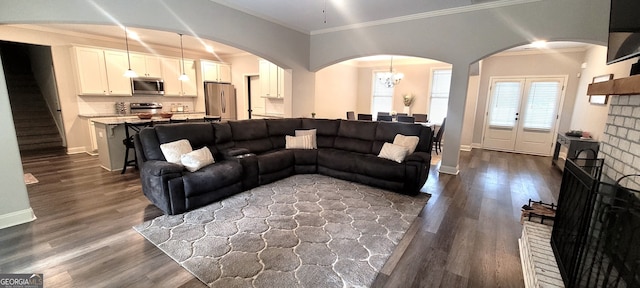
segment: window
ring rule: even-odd
[[[521,89],[523,82],[518,80],[512,81],[502,81],[494,83],[492,88],[493,95],[491,104],[489,108],[489,126],[496,128],[513,128],[516,124],[516,116],[519,110],[520,100],[522,94]]]
[[[393,102],[394,87],[388,87],[379,81],[378,82],[378,78],[384,76],[382,75],[388,72],[379,71],[381,72],[374,72],[372,80],[373,85],[372,90],[372,104],[371,109],[374,119],[376,119],[378,112],[392,112]]]
[[[450,92],[451,74],[451,69],[437,69],[433,71],[432,75],[431,88],[431,101],[430,105],[429,118],[431,122],[438,123],[442,123],[443,120],[447,115],[449,92]]]
[[[556,105],[560,96],[561,88],[561,84],[556,81],[537,81],[530,84],[529,92],[525,110],[523,128],[526,129],[550,131],[554,126],[556,118]]]

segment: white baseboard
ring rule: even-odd
[[[471,146],[473,148],[482,148],[482,144],[480,143],[472,143]]]
[[[30,222],[36,219],[36,217],[31,207],[30,208],[17,211],[6,214],[0,215],[0,229],[1,229],[25,223]]]
[[[458,167],[452,167],[448,166],[440,165],[438,172],[446,174],[457,175],[458,175],[459,171]]]
[[[473,147],[471,146],[473,145],[461,145],[460,148],[461,152],[462,151],[468,152],[471,151]]]
[[[86,147],[67,147],[67,154],[76,154],[83,153],[87,152],[85,148]]]

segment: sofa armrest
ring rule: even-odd
[[[156,160],[149,160],[142,164],[141,170],[144,170],[144,173],[148,175],[161,176],[176,173],[180,174],[184,170],[184,166],[172,163],[166,161]]]

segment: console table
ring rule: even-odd
[[[558,133],[558,135],[552,160],[552,165],[556,166],[562,171],[564,168],[564,159],[559,158],[559,153],[562,147],[567,148],[567,157],[575,157],[577,153],[583,150],[590,150],[594,152],[586,155],[591,158],[596,158],[599,150],[599,142],[594,140],[588,139],[581,139],[581,137],[566,136],[562,133]]]

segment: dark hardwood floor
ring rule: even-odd
[[[0,230],[0,273],[44,273],[45,287],[206,287],[201,282],[133,230],[132,226],[161,215],[160,210],[151,205],[142,194],[137,172],[130,170],[122,176],[119,171],[109,172],[99,167],[97,157],[85,155],[58,155],[54,154],[23,155],[24,173],[31,173],[41,182],[27,186],[32,207],[38,219],[33,222]],[[462,152],[460,163],[461,173],[457,176],[439,174],[433,165],[424,191],[433,194],[420,216],[413,224],[376,279],[373,287],[523,287],[523,281],[517,241],[521,231],[520,208],[529,198],[555,203],[561,179],[561,173],[550,165],[550,158],[489,151],[475,149],[471,152]]]

